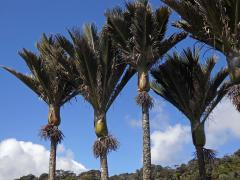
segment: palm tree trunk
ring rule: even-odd
[[[49,164],[49,176],[48,180],[55,180],[56,163],[56,153],[57,145],[56,141],[52,138],[51,139],[51,144]]]
[[[106,154],[102,156],[100,156],[101,173],[101,180],[108,180],[109,178],[108,170],[107,155]]]
[[[203,147],[199,146],[194,147],[196,148],[197,155],[198,161],[199,172],[200,176],[200,180],[206,180],[206,172],[205,165],[204,156]]]
[[[98,137],[98,140],[102,138],[107,135],[108,135],[107,125],[106,122],[106,118],[105,120],[106,114],[104,113],[100,113],[96,110],[94,110],[94,124],[95,132]],[[101,180],[108,180],[109,178],[108,170],[107,153],[102,153],[104,154],[100,154],[99,159],[100,157],[100,162],[101,176]],[[96,123],[101,119],[103,119],[105,122],[104,132],[97,132],[96,129],[97,131],[96,127]]]
[[[142,119],[143,137],[143,180],[150,180],[151,178],[151,155],[150,138],[150,133],[149,116],[149,107],[144,104],[142,106]]]

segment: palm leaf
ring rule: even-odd
[[[210,1],[206,0],[196,0],[192,1],[188,0],[187,1],[169,0],[161,0],[173,9],[180,15],[182,19],[175,23],[176,26],[183,29],[191,34],[192,37],[205,43],[221,51],[227,55],[231,51],[236,51],[239,47],[240,38],[239,31],[240,14],[239,5],[240,5],[238,0],[225,0],[221,1],[215,0]]]
[[[2,68],[9,72],[19,79],[20,80],[31,89],[40,97],[43,98],[44,101],[48,102],[48,101],[39,86],[39,83],[32,77],[25,75],[14,70],[10,68],[2,66]]]

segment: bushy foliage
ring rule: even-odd
[[[191,160],[186,164],[182,164],[178,166],[176,164],[175,168],[165,167],[158,165],[152,165],[152,179],[157,180],[194,180],[198,178],[198,174],[197,163],[195,160]],[[240,179],[240,149],[233,154],[234,155],[225,156],[221,158],[216,159],[214,165],[212,171],[208,165],[208,177],[211,173],[212,180],[233,180]],[[96,170],[92,170],[82,173],[78,175],[69,171],[57,170],[56,174],[57,180],[100,180],[100,171]],[[134,173],[128,173],[117,175],[110,177],[110,180],[142,180],[142,168]],[[32,175],[24,176],[17,180],[47,180],[47,174],[44,173],[38,178]]]

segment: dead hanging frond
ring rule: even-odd
[[[213,164],[216,158],[217,153],[218,152],[212,149],[203,148],[204,161],[205,161],[206,163]],[[194,152],[194,158],[196,161],[197,157],[197,152]]]
[[[216,159],[217,151],[216,151],[212,149],[203,148],[204,157],[205,161],[212,164],[215,160]]]
[[[43,139],[48,140],[54,140],[57,144],[61,143],[62,139],[63,141],[64,136],[62,132],[60,132],[62,131],[58,129],[58,126],[50,125],[52,124],[48,124],[44,126],[43,126],[40,131],[40,135]]]
[[[240,112],[240,85],[235,85],[231,87],[228,93],[228,96],[238,111]]]
[[[152,97],[147,93],[149,92],[143,91],[141,93],[140,91],[136,98],[136,101],[139,106],[146,106],[151,109],[152,108],[154,104],[153,105],[153,101]]]
[[[93,147],[93,152],[95,157],[98,158],[98,157],[107,155],[108,153],[112,151],[116,151],[118,149],[119,145],[119,143],[117,139],[111,135],[107,135],[109,136],[102,137],[97,139],[94,144]]]

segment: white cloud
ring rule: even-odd
[[[152,148],[151,150],[152,158],[152,162],[156,164],[160,164],[164,166],[177,164],[181,162],[186,160],[188,158],[186,154],[182,156],[180,154],[182,153],[183,155],[185,146],[186,145],[191,142],[190,131],[190,127],[188,126],[184,126],[180,124],[176,124],[175,126],[169,126],[166,130],[162,131],[154,131],[151,135]]]
[[[207,146],[211,147],[212,148],[217,148],[222,145],[223,145],[231,138],[240,138],[240,114],[235,108],[232,104],[229,99],[225,98],[224,98],[220,104],[215,109],[210,117],[210,118],[206,124],[206,126]]]
[[[44,146],[37,144],[33,144],[32,142],[18,141],[15,139],[6,139],[0,143],[0,179],[9,180],[23,176],[23,175],[32,174],[39,176],[41,173],[48,172],[48,168],[49,152]],[[58,152],[62,155],[57,157],[57,169],[70,170],[76,173],[79,173],[86,170],[84,166],[73,159],[73,153],[69,150],[67,150],[60,144]]]
[[[174,124],[171,122],[172,117],[167,108],[165,102],[161,102],[155,99],[155,105],[151,112],[150,121],[152,131],[151,136],[152,150],[151,148],[152,156],[152,162],[158,164],[165,166],[169,166],[181,163],[191,159],[192,158],[192,154],[195,150],[194,148],[190,149],[188,147],[193,147],[191,135],[190,126],[178,123]],[[223,145],[227,144],[228,140],[232,138],[240,138],[240,114],[228,99],[224,98],[221,103],[217,106],[206,123],[206,134],[207,142],[206,147],[218,150]],[[129,120],[131,126],[141,128],[141,120],[132,119]]]
[[[152,162],[156,164],[160,164],[166,166],[177,164],[187,160],[190,158],[189,155],[184,154],[184,149],[186,145],[191,143],[191,138],[190,127],[185,125],[177,124],[173,124],[171,121],[171,117],[166,106],[165,102],[154,99],[154,108],[150,112],[150,123],[152,132],[151,135],[151,142],[152,146],[151,148]],[[135,128],[141,128],[142,124],[141,125],[141,120],[134,119],[130,119],[128,115],[128,121],[131,126]],[[183,156],[179,156],[180,153]]]

